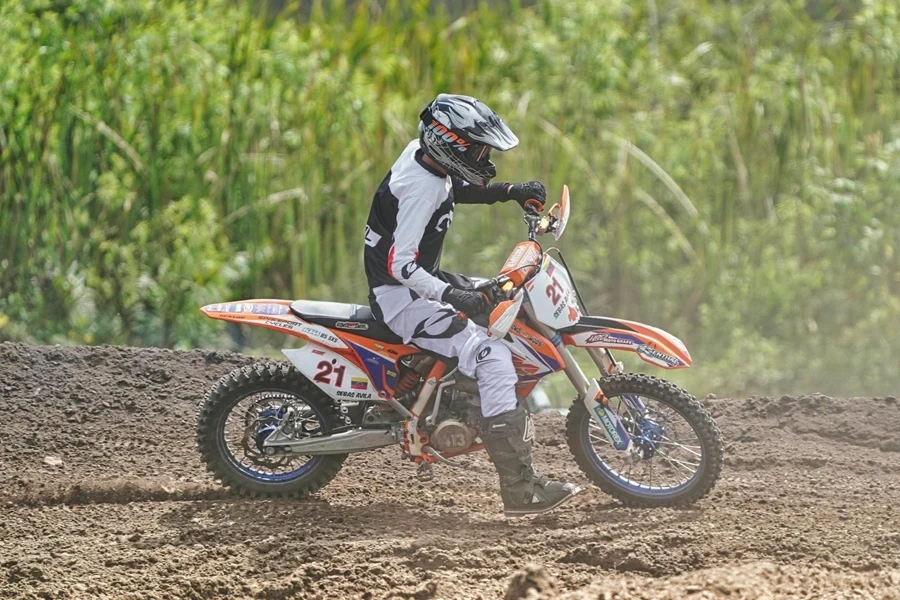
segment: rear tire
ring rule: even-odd
[[[711,416],[694,397],[671,383],[652,376],[628,373],[604,378],[599,382],[603,393],[609,398],[632,394],[653,399],[675,411],[689,423],[700,442],[702,456],[697,472],[688,484],[670,494],[652,496],[639,493],[600,467],[596,454],[585,432],[591,419],[587,409],[580,399],[574,400],[567,417],[567,441],[577,463],[586,476],[603,491],[630,507],[669,507],[690,505],[706,495],[714,486],[722,470],[724,459],[724,448],[720,433]]]
[[[308,462],[309,468],[301,467],[297,476],[281,481],[265,481],[263,476],[255,477],[239,468],[227,447],[224,430],[229,415],[239,402],[254,394],[270,392],[294,396],[310,407],[317,417],[321,433],[325,434],[346,422],[339,406],[294,368],[283,364],[265,363],[236,369],[218,381],[206,395],[200,406],[197,436],[199,450],[208,470],[224,485],[241,495],[253,497],[281,497],[304,498],[322,488],[337,475],[347,455],[327,455],[314,457]]]

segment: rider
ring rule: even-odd
[[[542,182],[511,183],[489,183],[496,175],[495,165],[490,161],[491,150],[506,151],[518,146],[518,139],[493,110],[470,96],[440,94],[420,113],[419,137],[407,146],[377,189],[366,226],[364,259],[372,309],[376,317],[405,341],[441,356],[457,359],[460,372],[477,380],[481,400],[482,440],[499,474],[501,495],[507,515],[540,513],[561,505],[579,490],[574,485],[550,480],[535,473],[531,463],[533,429],[527,410],[517,400],[515,389],[517,379],[510,350],[503,342],[488,337],[486,330],[458,313],[475,316],[491,308],[484,294],[465,288],[465,279],[439,270],[443,241],[452,219],[454,204],[489,204],[514,200],[523,206],[531,198],[543,204],[547,196]]]

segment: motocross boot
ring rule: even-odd
[[[536,474],[532,466],[532,457],[533,425],[525,407],[519,406],[515,409],[493,417],[484,418],[482,422],[482,438],[484,445],[498,472],[504,512],[507,516],[519,516],[546,512],[562,504],[581,490],[573,484],[554,481]]]

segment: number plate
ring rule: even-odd
[[[526,290],[535,312],[538,321],[554,329],[561,329],[577,323],[581,316],[576,297],[568,273],[558,262],[547,256],[542,264],[540,272],[526,285]]]
[[[301,349],[283,350],[288,359],[310,380],[331,397],[342,402],[351,402],[378,399],[377,391],[371,384],[366,374],[356,366],[337,354],[309,343]]]

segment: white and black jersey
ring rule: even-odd
[[[364,260],[373,311],[382,321],[389,321],[417,297],[439,300],[449,284],[438,278],[443,242],[453,218],[453,211],[455,203],[490,204],[507,199],[507,184],[500,183],[482,187],[472,186],[453,176],[444,174],[424,161],[418,139],[414,140],[403,151],[376,191],[366,226]]]

